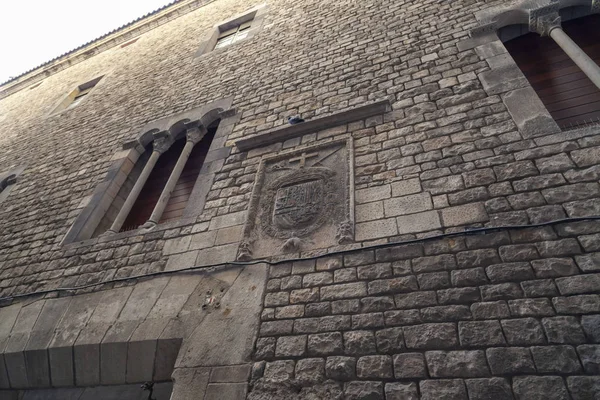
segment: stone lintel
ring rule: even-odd
[[[314,132],[341,125],[387,112],[391,108],[388,99],[363,106],[350,109],[328,116],[318,118],[294,125],[289,125],[264,132],[258,135],[236,141],[235,144],[241,151],[247,151],[255,148],[269,145]]]

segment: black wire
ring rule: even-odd
[[[67,288],[58,288],[20,294],[12,296],[1,297],[0,302],[11,301],[15,299],[32,296],[36,296],[59,292],[70,292],[97,286],[159,276],[169,275],[179,273],[200,270],[208,271],[222,267],[243,266],[262,264],[275,265],[292,262],[296,262],[312,260],[368,250],[385,248],[409,244],[420,243],[451,237],[484,234],[509,230],[515,230],[537,228],[565,223],[600,220],[600,216],[567,218],[534,224],[517,225],[477,228],[425,237],[401,241],[391,242],[372,245],[356,248],[348,249],[301,258],[292,258],[273,261],[266,259],[260,259],[248,261],[234,261],[204,266],[193,266],[181,269],[165,271],[159,271],[151,273],[127,277],[113,279],[105,281]]]

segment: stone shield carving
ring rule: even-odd
[[[238,254],[238,259],[243,260],[277,254],[325,247],[352,241],[353,223],[353,177],[351,180],[351,138],[304,148],[270,157],[263,158],[257,174],[242,242]],[[346,233],[340,236],[340,230]]]
[[[261,227],[264,232],[273,237],[283,239],[306,236],[324,224],[330,216],[338,194],[335,185],[335,172],[328,168],[306,168],[291,172],[277,179],[269,185],[264,194],[266,198],[261,205],[263,210],[261,222]],[[271,218],[265,218],[270,214]]]

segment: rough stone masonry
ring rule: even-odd
[[[487,21],[502,11],[528,9],[528,2],[459,0],[453,1],[298,1],[182,0],[3,84],[0,88],[0,182],[14,173],[16,180],[0,192],[0,399],[147,399],[139,384],[154,381],[156,400],[320,399],[377,400],[590,400],[600,398],[600,173],[600,128],[597,124],[561,132]],[[222,120],[201,171],[187,217],[151,228],[65,240],[76,225],[92,232],[115,217],[111,207],[133,184],[142,166],[131,161],[132,154],[158,131],[171,132],[192,113],[201,121]],[[211,51],[219,31],[249,19],[254,21],[248,39]],[[102,76],[100,81],[79,105],[57,112],[57,107],[80,85]],[[577,4],[598,12],[597,2],[560,1],[561,7]],[[297,114],[307,122],[288,126],[287,117]]]

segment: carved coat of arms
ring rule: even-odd
[[[258,171],[244,234],[245,238],[240,247],[238,259],[248,259],[252,257],[278,254],[279,248],[284,252],[304,250],[311,248],[347,242],[352,240],[352,222],[349,167],[349,140],[333,142],[264,159]],[[340,228],[343,233],[340,237]]]

